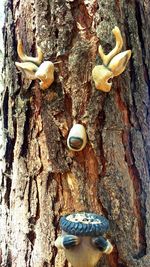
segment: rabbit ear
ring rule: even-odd
[[[16,67],[23,73],[24,73],[26,78],[33,80],[37,79],[36,78],[35,74],[38,69],[38,68],[34,63],[28,62],[19,63],[21,62],[15,62]]]
[[[131,50],[127,50],[127,51],[122,52],[115,56],[111,61],[108,66],[109,70],[111,70],[113,72],[114,76],[118,76],[119,75],[124,71],[129,60],[131,56]]]

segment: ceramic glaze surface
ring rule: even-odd
[[[41,80],[40,85],[41,89],[46,89],[53,83],[54,79],[54,64],[50,61],[44,61],[39,67],[35,75],[36,77],[37,78]]]
[[[83,212],[79,213],[74,213],[70,215],[64,216],[60,219],[60,223],[61,229],[72,234],[79,236],[98,236],[108,231],[109,229],[109,221],[103,216],[92,213],[88,213]]]
[[[123,40],[119,28],[116,26],[112,31],[114,35],[116,40],[116,44],[114,48],[110,53],[106,55],[103,50],[101,44],[99,47],[98,51],[103,63],[102,65],[95,66],[92,71],[92,75],[95,85],[97,89],[105,92],[109,92],[111,90],[112,82],[112,78],[119,75],[124,71],[129,60],[131,56],[131,50],[127,50],[123,52],[119,53],[121,51],[123,44]]]
[[[101,253],[98,249],[95,249],[91,244],[91,238],[89,237],[82,237],[79,245],[74,247],[74,248],[69,249],[65,249],[65,253],[67,260],[71,263],[73,267],[95,267],[97,263],[100,259],[102,255],[102,251]]]
[[[40,80],[40,88],[44,90],[49,88],[52,83],[53,83],[54,79],[54,64],[50,61],[45,61],[42,63],[43,58],[43,54],[42,51],[38,45],[37,48],[37,57],[31,57],[24,54],[22,42],[21,40],[18,40],[18,44],[17,49],[18,55],[22,62],[15,62],[16,67],[25,75],[25,77],[31,80],[39,79]]]
[[[83,125],[79,124],[74,124],[69,133],[67,140],[67,145],[70,150],[77,151],[81,151],[86,146],[87,140],[87,136],[86,131]]]
[[[60,221],[60,226],[62,230],[62,235],[57,238],[54,245],[58,248],[64,248],[66,257],[73,267],[95,267],[103,254],[103,253],[108,254],[112,253],[113,248],[112,244],[103,236],[109,229],[109,221],[103,216],[94,213],[82,212],[78,212],[80,213],[75,213],[68,215],[62,217]]]

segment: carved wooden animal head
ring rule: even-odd
[[[92,76],[95,84],[95,87],[99,90],[106,92],[108,92],[111,90],[112,82],[112,78],[119,75],[124,71],[129,60],[131,56],[131,50],[127,50],[123,52],[119,53],[121,51],[123,44],[123,40],[119,28],[116,26],[112,31],[116,39],[116,44],[113,50],[108,54],[104,54],[101,44],[99,47],[98,51],[101,58],[103,62],[103,65],[101,65],[95,66],[92,72]]]

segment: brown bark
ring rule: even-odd
[[[5,171],[0,179],[1,191],[0,243],[1,251],[1,266],[32,267],[52,266],[59,267],[68,266],[63,251],[58,251],[54,246],[54,242],[59,232],[59,219],[61,215],[71,212],[85,210],[104,214],[110,221],[111,228],[110,239],[114,245],[114,252],[100,261],[99,266],[108,267],[145,267],[150,265],[150,215],[149,211],[150,203],[150,101],[149,93],[150,87],[149,75],[150,53],[150,8],[149,1],[123,0],[50,0],[7,0],[6,7],[6,16],[4,30],[5,54],[4,62],[5,90],[3,97],[3,114],[6,144],[5,159]],[[120,76],[114,79],[111,93],[103,93],[95,89],[94,84],[91,79],[92,68],[100,62],[97,51],[100,42],[107,53],[115,46],[111,32],[115,25],[118,25],[123,35],[124,49],[132,49],[132,57],[126,71]],[[41,91],[37,81],[28,81],[16,69],[14,62],[18,61],[16,49],[18,35],[22,40],[27,54],[35,55],[35,42],[43,49],[45,59],[58,62],[55,66],[55,81],[47,91]],[[80,152],[70,152],[66,146],[66,139],[73,122],[83,123],[87,129],[88,143],[85,149]]]

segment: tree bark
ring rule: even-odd
[[[4,124],[5,142],[5,167],[0,182],[1,187],[0,196],[1,213],[0,220],[0,259],[2,267],[53,267],[65,267],[69,266],[65,259],[64,252],[56,250],[54,242],[60,232],[59,225],[59,219],[62,215],[76,211],[92,211],[105,216],[109,219],[111,228],[109,237],[114,246],[113,253],[108,256],[103,256],[98,266],[102,267],[149,267],[150,263],[150,152],[150,76],[150,6],[148,0],[57,0],[7,0],[5,9],[6,15],[4,29],[4,41],[5,49],[3,73],[5,86],[2,110]],[[106,93],[96,90],[90,74],[94,66],[100,63],[97,50],[100,43],[107,53],[115,46],[111,31],[116,25],[120,27],[124,42],[124,49],[132,49],[132,57],[126,71],[121,76],[114,78],[111,93]],[[17,50],[17,43],[18,38],[22,39],[26,54],[36,56],[36,41],[44,53],[44,59],[55,63],[55,80],[51,87],[43,92],[40,88],[38,81],[29,81],[17,70],[14,63],[18,61]],[[82,152],[72,152],[67,149],[66,142],[68,133],[74,122],[81,123],[86,127],[88,138],[88,143]]]

